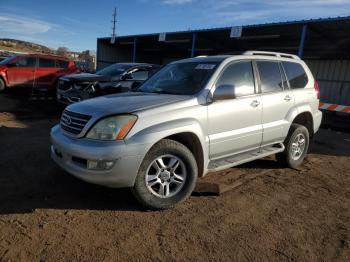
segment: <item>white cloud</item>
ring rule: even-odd
[[[21,16],[11,15],[0,15],[0,31],[10,33],[15,33],[28,35],[32,35],[40,33],[45,33],[52,29],[55,25],[52,24],[42,20],[25,17]]]

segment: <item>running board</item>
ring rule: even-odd
[[[250,151],[236,155],[216,160],[210,161],[208,167],[208,172],[214,172],[223,170],[232,167],[245,163],[265,157],[271,155],[284,151],[285,147],[282,143],[278,144],[268,146],[261,148],[258,150]]]

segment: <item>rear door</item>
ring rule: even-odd
[[[37,88],[51,88],[53,87],[56,80],[57,73],[60,69],[56,67],[55,63],[55,59],[39,57],[38,62],[38,66],[35,73],[35,85],[33,85]]]
[[[262,107],[262,113],[263,137],[262,146],[282,142],[284,139],[285,135],[289,128],[290,124],[287,120],[287,117],[293,108],[294,104],[294,96],[287,84],[284,73],[279,61],[259,60],[254,62],[260,79],[259,84],[261,93]]]
[[[305,104],[309,104],[312,108],[313,111],[317,111],[319,105],[317,101],[316,96],[314,89],[314,82],[309,79],[306,72],[301,64],[296,62],[284,61],[282,65],[286,74],[290,87],[294,95],[295,99],[295,104],[296,106]]]
[[[216,82],[215,87],[222,85],[234,85],[236,92],[236,98],[224,100],[215,101],[208,106],[208,131],[210,142],[210,159],[215,159],[259,148],[262,141],[262,108],[259,94],[257,94],[256,85],[251,61],[239,61],[228,65],[223,71]]]
[[[9,85],[12,86],[25,86],[32,87],[34,82],[35,71],[36,59],[35,57],[30,57],[24,56],[26,57],[19,57],[12,63],[8,65],[7,73],[7,77]]]

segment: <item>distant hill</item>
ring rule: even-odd
[[[54,53],[54,50],[47,47],[43,45],[33,43],[25,41],[12,39],[0,38],[0,51],[12,52],[29,53],[43,53],[50,54]]]

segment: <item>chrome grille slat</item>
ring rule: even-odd
[[[65,110],[62,115],[60,123],[60,126],[64,131],[74,135],[79,135],[82,131],[91,118],[91,116],[73,112],[66,110]]]
[[[61,125],[69,128],[74,129],[78,131],[82,131],[80,130],[82,129],[74,127],[66,125],[62,123],[61,124]]]
[[[89,120],[85,120],[81,119],[71,116],[69,116],[70,118],[79,122],[83,122],[82,123],[84,126],[88,121]],[[67,115],[62,115],[63,118],[67,118]]]

